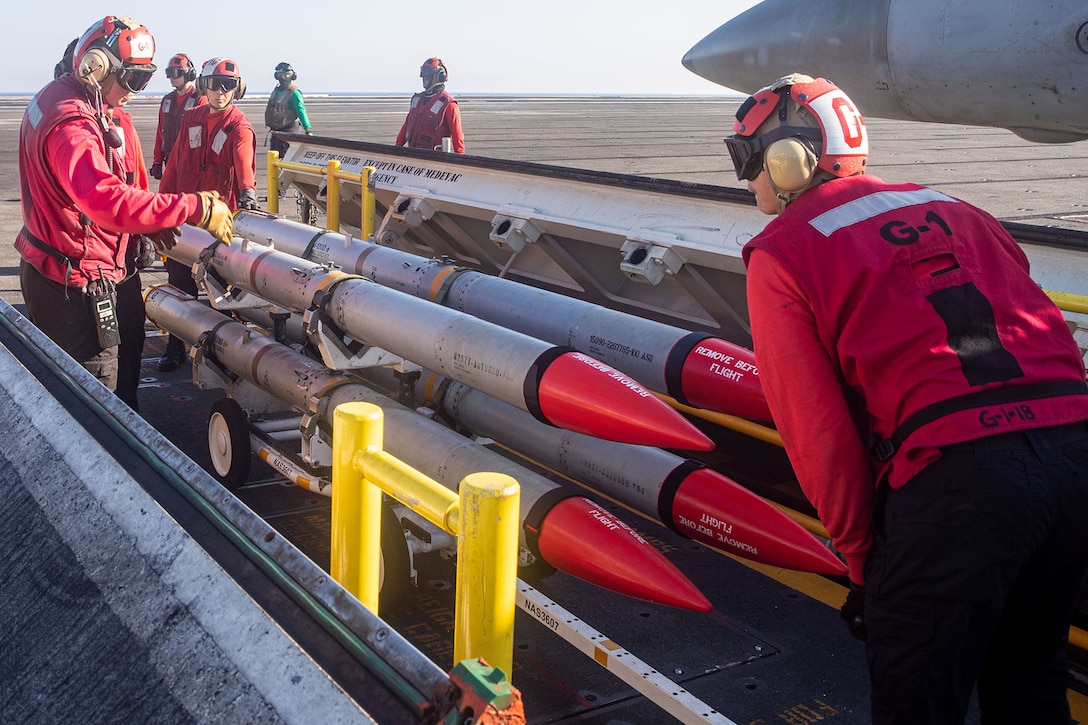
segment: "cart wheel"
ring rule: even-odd
[[[249,476],[252,453],[247,416],[239,404],[232,398],[221,398],[214,403],[209,414],[208,427],[208,445],[213,469],[212,473],[227,489],[234,489],[246,482]]]
[[[401,522],[388,503],[382,503],[381,538],[381,555],[379,597],[379,611],[383,614],[396,609],[403,601],[407,595],[411,584],[411,573],[408,547]]]

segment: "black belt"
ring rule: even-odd
[[[942,417],[964,410],[977,407],[1068,395],[1088,395],[1088,386],[1082,381],[1058,381],[1054,382],[998,388],[976,392],[942,401],[925,407],[910,416],[886,439],[877,440],[870,448],[870,455],[877,461],[884,462],[891,459],[908,436],[921,427]]]

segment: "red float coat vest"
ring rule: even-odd
[[[412,148],[433,150],[441,146],[443,137],[451,137],[454,153],[464,153],[464,137],[461,128],[457,101],[445,89],[429,95],[424,92],[413,95],[409,112],[395,142],[397,146],[406,145]]]
[[[124,181],[143,190],[149,189],[149,178],[139,138],[129,113],[122,108],[115,108],[112,113],[112,120],[121,132],[124,140],[122,163],[125,173]]]
[[[185,112],[193,107],[208,103],[203,94],[197,92],[194,86],[189,84],[185,93],[175,90],[165,96],[161,101],[155,143],[153,159],[153,163],[162,163],[167,160],[174,144],[181,126],[181,120]]]
[[[1061,313],[1028,274],[1028,258],[995,218],[966,203],[914,184],[889,185],[870,175],[830,181],[803,193],[742,250],[749,271],[748,298],[760,378],[798,479],[847,561],[854,581],[864,581],[860,570],[868,547],[869,510],[876,483],[885,478],[892,487],[901,487],[940,456],[940,446],[1016,430],[1088,420],[1088,395],[1083,395],[1085,372],[1082,356]],[[870,457],[870,436],[883,441],[919,411],[952,399],[953,410],[917,427],[885,462]],[[998,402],[968,396],[980,391],[1005,397]],[[1037,386],[1057,383],[1059,392]]]
[[[129,234],[149,233],[181,224],[200,214],[201,206],[198,196],[155,195],[127,182],[131,150],[124,145],[115,150],[107,147],[96,113],[86,95],[85,85],[72,74],[67,74],[45,86],[29,104],[20,129],[19,158],[21,197],[24,226],[14,242],[19,254],[49,280],[79,288],[100,277],[117,282],[125,277],[124,259]],[[30,236],[74,261],[71,268],[30,242]],[[127,132],[119,136],[126,142]]]
[[[209,106],[205,104],[191,109],[183,116],[181,129],[159,185],[159,191],[218,191],[222,199],[232,210],[236,210],[239,196],[244,189],[255,188],[255,166],[256,138],[250,123],[242,111],[233,104],[219,114],[211,114]]]

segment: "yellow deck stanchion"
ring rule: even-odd
[[[1043,290],[1058,307],[1065,311],[1086,314],[1088,314],[1088,297],[1076,294],[1049,290]]]
[[[386,493],[445,531],[458,536],[454,661],[481,658],[510,676],[512,656],[519,532],[520,487],[514,478],[500,473],[474,473],[460,481],[460,495],[382,450],[384,413],[379,406],[364,401],[338,405],[333,414],[332,511],[331,573],[333,578],[377,614],[380,584],[382,492]]]
[[[356,455],[365,455],[367,451],[380,451],[383,444],[383,412],[378,406],[363,402],[354,402],[339,406],[334,410],[331,526],[332,532],[330,573],[336,580],[373,612],[377,613],[380,576],[380,557],[381,489],[365,481],[355,464]],[[374,552],[374,556],[366,556],[362,552]]]
[[[476,473],[463,478],[459,488],[461,519],[456,570],[456,615],[454,638],[454,661],[458,662],[472,658],[481,658],[511,679],[514,620],[516,601],[520,488],[516,480],[507,475],[495,473]]]
[[[267,154],[267,182],[268,186],[266,207],[269,214],[279,214],[279,182],[280,170],[278,162],[280,154],[276,151],[269,151]]]
[[[355,458],[357,469],[369,480],[377,484],[387,493],[422,516],[431,523],[454,535],[459,532],[459,501],[457,493],[412,468],[387,452],[375,449]]]
[[[362,169],[360,174],[362,219],[361,224],[361,235],[363,240],[368,240],[373,237],[375,230],[375,210],[374,175],[376,168],[372,166],[367,166]]]
[[[340,161],[335,159],[329,159],[326,166],[326,228],[331,231],[338,232],[340,228],[340,182],[341,178],[340,167]]]
[[[360,227],[362,239],[367,240],[373,236],[375,229],[375,197],[373,183],[375,167],[371,166],[363,167],[358,174],[342,172],[340,160],[334,159],[328,160],[325,168],[281,160],[277,151],[269,151],[267,157],[267,175],[268,179],[267,212],[271,214],[279,214],[279,182],[282,171],[286,170],[326,177],[326,229],[336,232],[340,231],[341,179],[359,183],[361,190],[361,216]]]

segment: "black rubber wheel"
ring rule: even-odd
[[[381,527],[381,560],[379,594],[379,614],[395,610],[404,600],[408,593],[411,583],[410,561],[408,547],[401,522],[389,504],[383,502]]]
[[[216,401],[211,408],[208,421],[208,444],[213,474],[227,489],[234,489],[246,482],[249,476],[252,452],[247,414],[233,398],[223,398]]]

